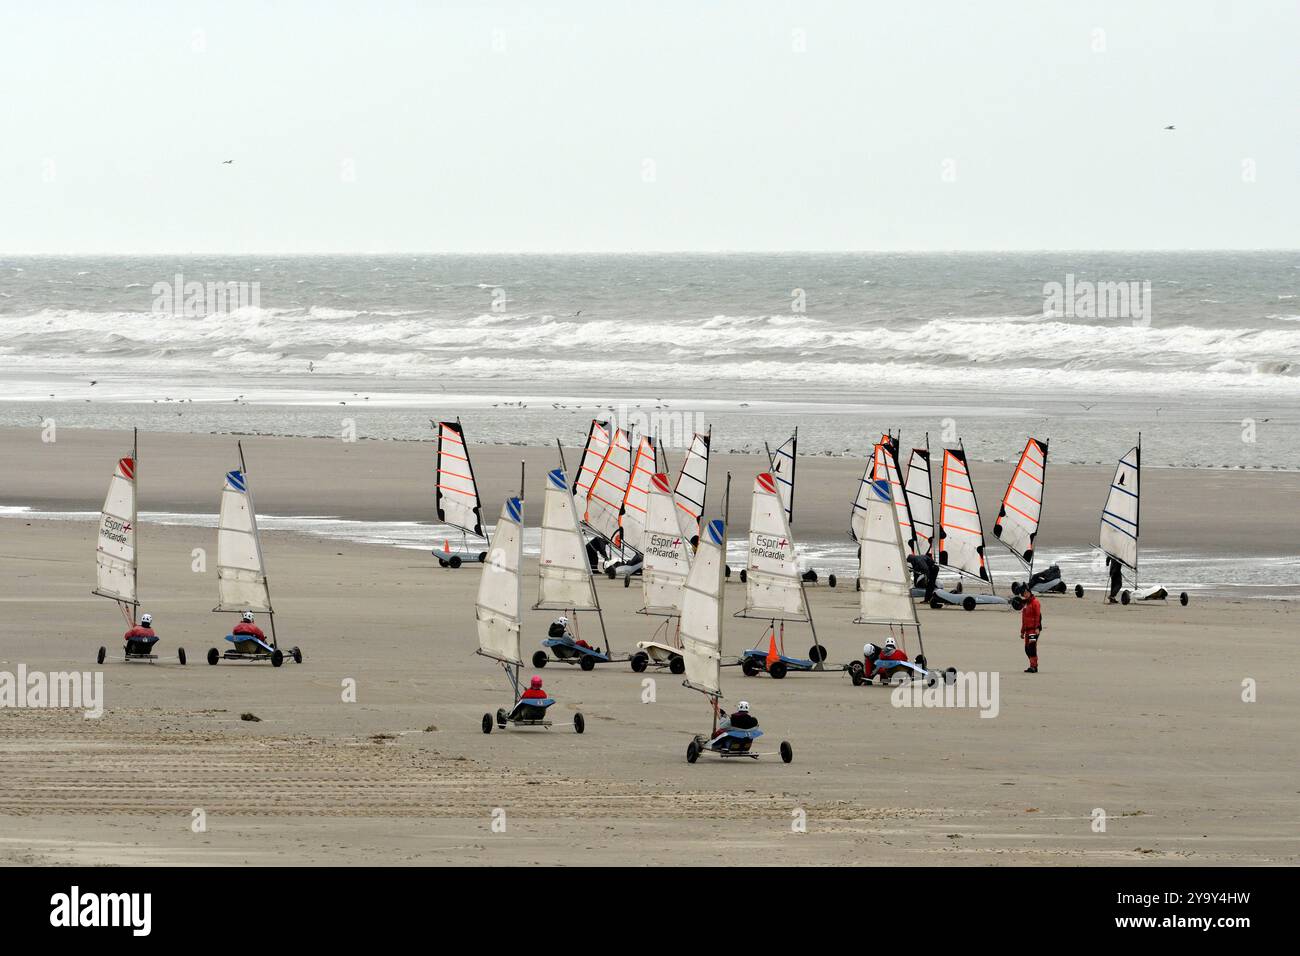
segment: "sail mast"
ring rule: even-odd
[[[132,606],[132,628],[137,623],[140,598],[138,586],[139,553],[139,543],[140,539],[138,513],[139,481],[138,428],[133,427],[133,441],[132,458],[134,466],[133,492],[132,499],[132,523],[134,544],[133,549],[133,590],[134,602]]]
[[[269,583],[260,536],[260,531],[256,519],[256,509],[242,449],[242,441],[238,441],[237,445],[240,461],[240,470],[245,482],[245,488],[244,492],[248,501],[248,506],[253,538],[263,585],[267,598],[267,612],[271,627],[271,644],[273,648],[278,648],[274,612],[269,589]]]

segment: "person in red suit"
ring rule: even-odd
[[[132,626],[124,635],[124,641],[129,642],[136,640],[145,640],[156,639],[157,636],[152,627],[153,620],[151,614],[146,613],[142,615],[138,624]]]
[[[534,700],[545,699],[549,696],[543,689],[543,682],[541,676],[533,676],[530,681],[530,686],[524,690],[521,696],[521,700]]]
[[[1037,642],[1042,630],[1042,623],[1041,604],[1036,594],[1026,589],[1027,596],[1022,608],[1022,619],[1020,633],[1023,640],[1025,653],[1029,660],[1029,664],[1024,673],[1038,673],[1038,667]]]
[[[895,638],[891,636],[886,639],[883,649],[876,661],[876,667],[871,676],[880,676],[883,682],[887,682],[889,676],[895,668],[889,666],[887,662],[894,661],[907,662],[909,658],[905,651],[897,647]]]
[[[265,642],[265,634],[254,622],[254,614],[250,611],[245,611],[242,616],[242,620],[232,629],[232,634],[236,636],[242,635],[255,638],[261,641]]]

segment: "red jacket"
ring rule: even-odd
[[[1041,604],[1037,597],[1031,594],[1022,609],[1022,616],[1021,637],[1037,637],[1041,631],[1042,625]]]
[[[889,661],[908,661],[909,659],[906,653],[900,647],[891,652],[882,652],[877,659],[875,673],[880,673],[884,671],[893,670],[891,668],[881,666],[883,663]]]
[[[135,625],[124,634],[124,640],[128,641],[138,639],[153,638],[157,636],[151,627],[146,627],[139,625]]]
[[[542,688],[529,688],[525,689],[521,696],[521,699],[545,699],[549,696]]]
[[[232,629],[232,634],[237,635],[247,635],[265,641],[265,635],[263,631],[254,624],[241,621]]]

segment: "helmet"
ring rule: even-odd
[[[872,643],[869,642],[863,645],[863,652],[864,656],[869,656],[877,650],[876,646]]]
[[[890,651],[896,649],[896,640],[892,637],[887,638],[885,642],[885,650]]]
[[[254,614],[250,611],[244,611],[242,615],[242,620],[245,622],[252,623],[254,620]]]
[[[543,683],[542,678],[539,676],[535,675],[531,677],[530,683],[530,687],[535,688],[541,688]]]
[[[568,627],[569,622],[566,616],[561,616],[554,622],[564,627]]]
[[[146,613],[141,616],[140,620],[140,624],[145,627],[148,627],[152,625],[152,614]]]
[[[741,700],[738,704],[738,712],[748,713],[750,709],[750,704],[746,701]]]

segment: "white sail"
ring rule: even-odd
[[[481,537],[485,536],[482,521],[482,506],[462,428],[459,422],[445,421],[439,423],[436,484],[436,504],[438,521]]]
[[[476,603],[476,621],[481,654],[507,663],[522,665],[520,642],[523,602],[522,583],[523,529],[523,500],[512,496],[504,503],[500,517],[493,531],[487,559],[484,563]]]
[[[705,528],[683,589],[680,629],[687,686],[711,695],[720,696],[720,661],[724,604],[725,528],[721,520],[712,520]]]
[[[135,475],[136,463],[134,457],[124,457],[118,461],[109,486],[100,521],[96,555],[96,593],[131,605],[138,604],[136,584],[136,521],[137,509]]]
[[[869,486],[869,494],[864,511],[863,532],[859,540],[859,617],[855,623],[900,626],[917,624],[915,609],[910,595],[911,577],[907,561],[907,549],[890,490],[886,460],[891,457],[882,445],[877,445],[874,454],[877,476]]]
[[[860,540],[868,506],[875,493],[875,483],[880,480],[886,480],[896,512],[896,516],[902,530],[904,540],[910,549],[913,539],[912,517],[906,492],[892,451],[893,445],[883,441],[874,446],[860,482],[851,517],[851,533],[856,540]]]
[[[631,473],[623,501],[619,524],[619,540],[615,543],[627,546],[639,553],[644,553],[645,547],[651,480],[656,471],[656,450],[650,438],[643,436],[638,443],[633,460]]]
[[[586,500],[586,509],[583,520],[587,527],[608,541],[614,542],[618,534],[623,501],[626,494],[631,472],[632,449],[627,434],[621,429],[616,428],[604,459],[591,485]]]
[[[929,448],[912,448],[904,486],[910,512],[915,543],[914,549],[917,554],[930,553],[935,534],[934,511]]]
[[[763,473],[755,478],[752,502],[746,588],[747,604],[742,614],[749,617],[802,621],[809,620],[797,561],[796,550],[776,480],[771,474]]]
[[[594,584],[572,497],[563,470],[555,469],[548,473],[543,508],[539,565],[539,598],[535,608],[585,610],[594,610],[598,608]]]
[[[699,535],[707,494],[707,481],[710,450],[710,433],[695,433],[682,465],[673,494],[679,527],[683,536],[689,541],[693,541]]]
[[[586,514],[588,493],[609,450],[610,440],[610,428],[609,423],[593,419],[579,464],[578,472],[573,485],[573,497],[580,516]]]
[[[1100,532],[1100,547],[1109,556],[1118,560],[1131,570],[1136,571],[1138,552],[1140,490],[1140,444],[1128,451],[1119,461],[1101,517]]]
[[[983,580],[990,580],[984,557],[984,540],[981,521],[964,450],[945,449],[941,480],[939,564]]]
[[[1034,557],[1034,544],[1040,521],[1049,442],[1032,438],[1028,440],[1006,490],[993,531],[994,535],[1028,567],[1032,568]]]
[[[677,512],[666,474],[655,474],[651,482],[642,574],[644,613],[672,616],[681,614],[682,590],[691,566],[689,542],[681,532],[677,520]]]
[[[237,469],[226,473],[221,499],[217,543],[217,564],[219,601],[216,610],[229,611],[270,611],[271,607],[254,508],[248,491],[246,475]]]
[[[797,456],[797,428],[792,436],[779,446],[770,456],[770,472],[777,484],[788,524],[792,524],[795,486],[795,476]]]

